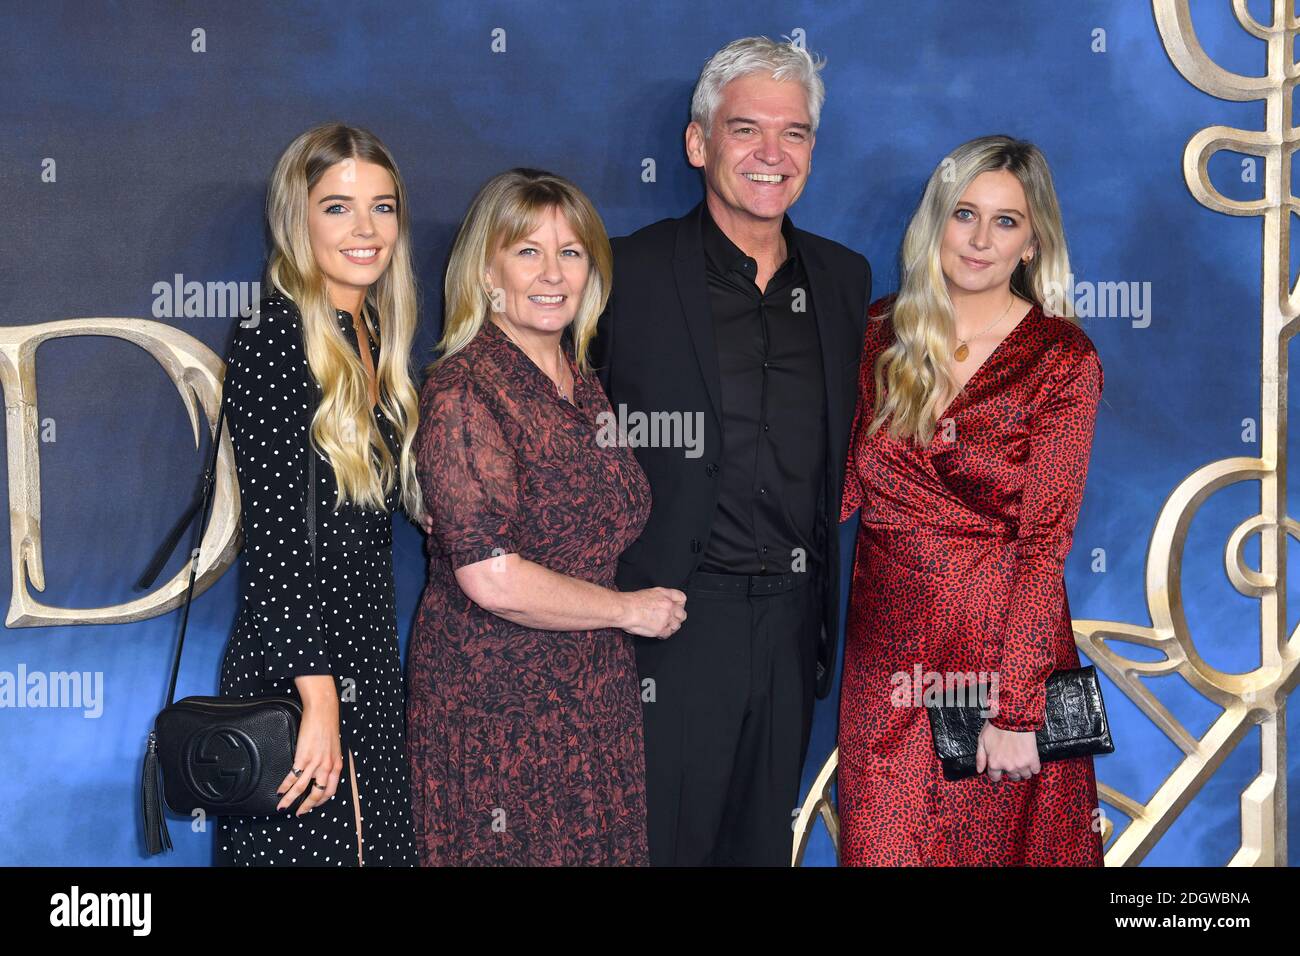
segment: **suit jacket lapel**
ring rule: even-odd
[[[839,406],[845,383],[842,379],[842,370],[845,364],[838,336],[838,329],[841,323],[832,322],[830,317],[836,305],[834,296],[835,286],[824,263],[811,244],[804,236],[800,235],[797,239],[806,274],[810,287],[809,291],[818,330],[823,362],[823,376],[825,385],[827,420],[833,435],[836,410]],[[833,455],[835,451],[828,441],[828,453]]]
[[[696,357],[708,392],[715,417],[720,427],[722,422],[720,391],[720,371],[715,333],[709,302],[709,296],[701,231],[701,204],[678,222],[673,268],[679,300],[694,346]]]

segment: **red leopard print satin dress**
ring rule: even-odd
[[[1013,328],[949,406],[928,449],[889,437],[886,426],[867,436],[875,395],[873,363],[894,338],[884,299],[871,306],[859,376],[859,398],[848,459],[841,521],[862,507],[852,580],[840,708],[838,802],[842,828],[841,862],[846,865],[1102,865],[1101,822],[1092,757],[1050,762],[1028,781],[991,783],[986,774],[951,783],[943,778],[924,707],[890,703],[902,675],[982,672],[999,674],[998,715],[991,722],[1002,730],[1034,730],[1042,723],[1045,678],[1056,669],[1079,667],[1062,573],[1082,497],[1103,376],[1097,353],[1087,335],[1071,322],[1046,315],[1036,306]]]

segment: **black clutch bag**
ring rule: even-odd
[[[292,769],[302,711],[300,700],[287,696],[244,698],[192,696],[173,702],[200,551],[195,547],[191,561],[189,582],[167,697],[167,706],[158,713],[149,736],[142,776],[141,797],[147,848],[150,855],[172,848],[160,799],[159,780],[166,805],[174,812],[188,816],[199,808],[209,815],[273,815],[281,798],[276,791]],[[201,510],[200,537],[208,522],[225,410],[223,400],[214,435],[211,463],[205,478],[201,504],[193,502],[140,582],[144,588],[155,577],[196,513]],[[315,454],[309,446],[306,506],[307,530],[314,565],[316,559],[314,502]],[[288,809],[293,811],[310,792],[309,788]]]
[[[1090,665],[1075,669],[1055,671],[1046,680],[1045,720],[1036,735],[1040,762],[1112,753],[1114,748],[1095,667]],[[986,719],[978,702],[965,706],[927,706],[934,746],[946,780],[955,781],[976,775],[976,755],[978,738]]]

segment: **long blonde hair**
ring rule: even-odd
[[[418,397],[411,376],[410,350],[418,322],[418,293],[411,264],[409,215],[406,188],[391,154],[375,135],[363,129],[332,122],[304,132],[287,147],[275,167],[267,197],[267,216],[272,242],[266,281],[296,304],[302,317],[305,353],[310,368],[323,393],[311,425],[311,442],[330,462],[339,484],[335,511],[346,501],[383,511],[388,492],[400,481],[402,507],[416,520],[424,515],[412,448],[418,419]],[[374,421],[364,365],[340,329],[323,275],[312,254],[308,226],[308,194],[329,168],[348,159],[376,164],[389,172],[395,184],[398,232],[387,269],[366,293],[363,314],[373,336],[377,316],[380,350],[376,373],[382,414],[391,422],[400,440],[400,459],[395,462]]]
[[[944,400],[957,391],[957,384],[946,364],[955,334],[955,319],[941,264],[940,249],[948,221],[971,182],[983,172],[1007,170],[1017,177],[1025,192],[1036,251],[1028,263],[1019,263],[1010,279],[1011,292],[1037,304],[1046,314],[1073,317],[1072,306],[1065,295],[1070,269],[1058,202],[1046,158],[1032,143],[998,135],[975,138],[954,149],[932,173],[904,236],[900,257],[900,289],[886,317],[892,319],[895,341],[878,356],[874,367],[875,391],[874,414],[867,433],[872,434],[889,419],[888,435],[909,438],[924,446],[932,440]]]
[[[445,314],[443,335],[437,347],[442,352],[438,363],[467,346],[480,331],[492,305],[492,295],[483,282],[490,258],[499,249],[519,241],[534,230],[542,214],[553,208],[561,212],[588,253],[591,268],[573,320],[566,332],[571,341],[576,364],[584,376],[590,372],[588,350],[610,293],[612,277],[612,253],[605,227],[592,203],[576,185],[561,176],[535,169],[515,168],[492,177],[478,192],[460,228],[451,253],[445,279]]]

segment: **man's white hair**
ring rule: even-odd
[[[735,40],[717,52],[706,61],[694,90],[691,105],[691,119],[703,126],[706,136],[711,134],[713,120],[722,98],[722,89],[731,81],[748,75],[765,74],[777,80],[797,80],[805,89],[807,107],[813,132],[817,129],[825,94],[824,85],[818,73],[825,65],[825,59],[815,59],[804,49],[785,37],[785,43],[758,36]]]

